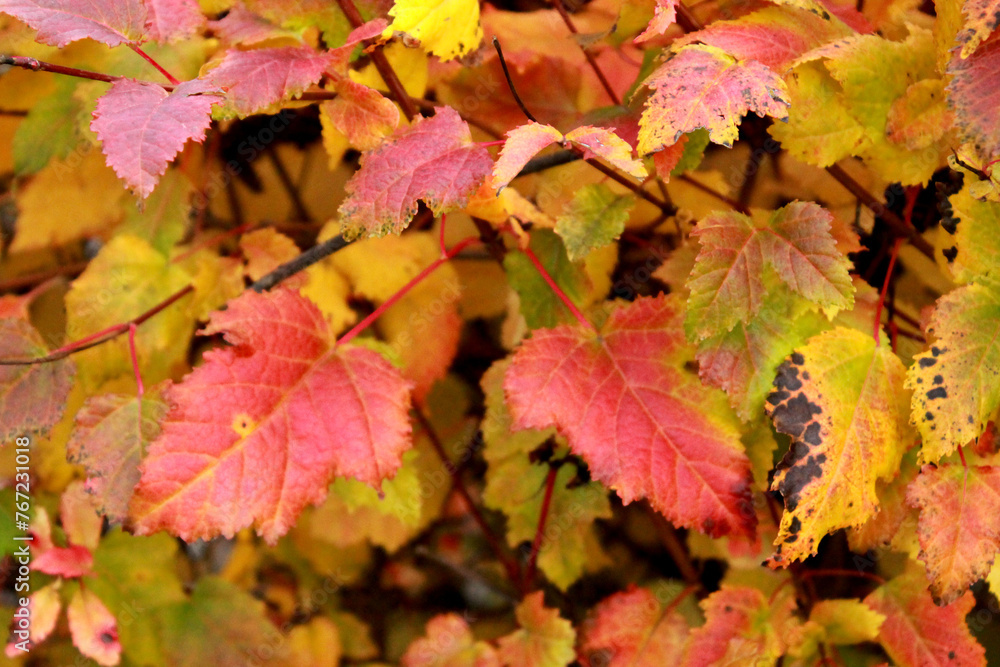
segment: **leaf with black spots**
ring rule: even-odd
[[[891,479],[899,469],[902,456],[914,439],[907,418],[908,393],[903,388],[905,367],[888,346],[877,346],[872,337],[853,329],[839,327],[811,338],[805,346],[792,354],[779,369],[774,389],[765,406],[777,430],[793,437],[792,444],[776,471],[771,489],[782,493],[786,507],[775,543],[777,550],[767,563],[774,568],[815,554],[822,536],[840,528],[862,524],[878,511],[877,481]]]

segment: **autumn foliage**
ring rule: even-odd
[[[5,593],[0,621],[16,629],[19,596],[30,611],[30,641],[6,645],[10,664],[325,666],[343,664],[427,666],[824,665],[978,666],[999,659],[1000,513],[1000,180],[1000,1],[682,0],[503,0],[0,0],[0,552]],[[31,535],[29,585],[16,589],[18,540]]]

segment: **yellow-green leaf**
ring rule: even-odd
[[[930,349],[917,356],[907,375],[906,386],[913,390],[911,418],[922,436],[921,463],[933,463],[981,435],[1000,404],[1000,308],[1000,285],[995,278],[986,276],[946,294],[938,300],[927,332],[936,338]]]

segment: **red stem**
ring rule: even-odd
[[[524,591],[529,590],[536,573],[537,561],[543,539],[544,529],[549,512],[556,479],[559,467],[550,466],[546,479],[546,485],[538,522],[524,578]]]
[[[137,394],[140,401],[144,393],[144,387],[138,363],[135,341],[135,335],[137,328],[135,322],[130,322],[128,326],[129,338],[129,346],[131,361],[136,382],[137,382]]]
[[[899,236],[894,242],[890,257],[890,261],[877,304],[874,320],[874,336],[876,347],[880,346],[880,324],[881,316],[886,296],[900,247],[905,239]]]
[[[685,587],[664,609],[661,618],[666,618],[673,610],[677,608],[684,599],[700,588],[700,584],[694,583]]]
[[[410,290],[422,281],[431,273],[466,247],[472,244],[481,242],[478,237],[470,237],[460,242],[450,250],[429,265],[391,297],[379,306],[370,314],[337,340],[336,345],[344,344],[350,341],[363,331]]]
[[[62,359],[72,354],[95,346],[111,340],[128,331],[132,324],[138,326],[168,307],[194,290],[194,285],[188,285],[172,295],[162,302],[139,316],[128,321],[108,328],[63,346],[55,350],[48,355],[32,359],[0,359],[0,366],[9,365],[31,365],[45,363]]]
[[[440,226],[439,239],[439,243],[441,251],[441,257],[447,257],[447,251],[445,243],[445,234],[446,214],[442,214]]]
[[[150,56],[143,51],[138,45],[130,44],[130,47],[139,55],[149,63],[163,75],[173,86],[177,86],[180,82]]]
[[[523,251],[528,257],[543,278],[556,295],[571,312],[582,325],[594,331],[597,329],[584,315],[556,283],[543,266],[535,254],[530,248],[526,247]]]

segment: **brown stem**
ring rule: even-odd
[[[820,568],[816,569],[803,570],[800,574],[801,578],[805,579],[815,577],[856,577],[868,579],[880,585],[887,583],[884,578],[876,574],[855,570],[839,568]]]
[[[676,214],[676,208],[669,203],[647,191],[639,184],[625,177],[593,158],[588,158],[585,161],[613,180],[624,186],[633,192],[638,196],[646,200],[661,209],[662,212],[668,215]]]
[[[524,115],[532,122],[538,123],[537,119],[532,114],[521,99],[512,81],[502,50],[499,40],[494,36],[492,41],[494,47],[497,52],[502,69],[510,90],[517,104]]]
[[[107,83],[114,83],[126,77],[111,75],[53,64],[28,57],[0,54],[0,65],[8,65],[36,71],[44,71],[81,78],[100,81]],[[147,82],[159,85],[168,91],[173,91],[174,85],[165,85],[153,82]]]
[[[405,89],[379,45],[370,54],[371,59],[386,85],[408,120],[412,120],[418,115],[417,111]],[[352,0],[337,0],[338,4],[353,27],[358,28],[364,24],[363,18]],[[366,46],[371,44],[372,40],[365,40]]]
[[[461,495],[467,506],[470,514],[479,526],[486,540],[494,554],[506,570],[510,581],[515,584],[521,580],[520,568],[516,560],[510,557],[476,505],[464,483],[458,470],[452,463],[447,454],[439,437],[427,418],[420,409],[415,409],[415,413],[417,420],[427,435],[432,446],[451,476],[454,489]]]
[[[704,29],[704,26],[699,19],[695,16],[691,10],[682,0],[678,0],[676,6],[677,22],[687,33],[694,32]]]
[[[539,519],[535,535],[533,540],[524,578],[524,591],[528,592],[535,577],[537,561],[543,538],[545,526],[549,512],[556,479],[559,468],[553,465],[549,469],[546,479],[544,495],[540,511]]]
[[[680,571],[681,575],[686,582],[694,587],[700,585],[701,578],[697,570],[694,566],[686,549],[673,527],[656,510],[650,510],[654,524],[661,541]]]
[[[615,93],[608,80],[593,56],[586,47],[581,44],[580,47],[588,63],[598,78],[610,98],[617,107],[622,105],[620,97]],[[566,10],[561,0],[552,0],[552,3],[567,27],[573,35],[579,35],[578,31]]]
[[[299,192],[285,166],[278,155],[274,147],[265,152],[273,166],[281,184],[286,191],[294,207],[296,218],[309,221],[313,219],[307,210]]]
[[[31,286],[43,283],[53,277],[62,275],[67,276],[75,276],[82,272],[87,266],[88,262],[82,261],[24,275],[13,278],[0,282],[0,293],[4,293]]]
[[[932,245],[922,237],[916,229],[908,224],[901,218],[887,207],[881,200],[872,194],[845,171],[837,163],[826,168],[827,172],[849,191],[876,216],[884,220],[895,235],[907,239],[916,249],[929,258],[934,259],[934,250]]]
[[[750,211],[740,203],[718,192],[712,188],[698,181],[687,174],[681,174],[678,178],[683,181],[704,192],[718,199],[737,211],[745,215],[749,215]]]
[[[473,217],[472,219],[479,233],[481,240],[490,254],[496,261],[502,265],[507,250],[503,242],[498,233],[489,222],[481,218]]]
[[[262,292],[272,287],[339,250],[347,246],[350,242],[344,239],[340,234],[311,248],[262,277],[249,286],[251,290]]]

